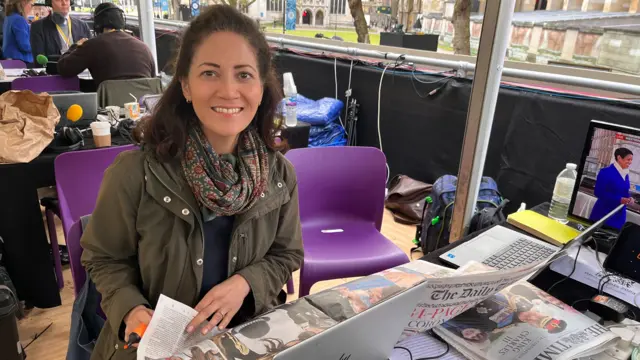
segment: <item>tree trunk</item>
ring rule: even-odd
[[[180,20],[180,0],[170,0],[170,5],[172,9],[172,16],[171,16],[173,20]]]
[[[412,17],[414,2],[414,0],[406,0],[407,2],[407,13],[405,23],[405,31],[409,31],[412,27],[413,23],[412,22]]]
[[[470,22],[471,0],[456,0],[454,7],[453,18],[454,31],[453,46],[454,52],[455,54],[470,55]]]
[[[392,5],[392,13],[391,15],[394,20],[398,21],[398,14],[400,2],[400,0],[392,0],[391,7]]]
[[[354,20],[354,24],[356,32],[358,36],[358,43],[369,43],[368,28],[364,14],[363,8],[361,0],[349,0],[348,2],[351,14]]]

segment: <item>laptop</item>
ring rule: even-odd
[[[342,360],[385,360],[389,358],[398,339],[409,322],[411,313],[424,296],[426,290],[427,282],[423,282],[392,297],[387,300],[300,343],[277,354],[274,360],[325,360],[329,359]]]
[[[97,93],[93,92],[94,93],[65,93],[51,94],[54,104],[58,109],[61,116],[59,124],[55,127],[71,126],[76,127],[84,127],[89,126],[90,123],[96,120],[97,116],[98,103],[97,102]],[[76,122],[70,121],[67,117],[67,111],[70,106],[76,104],[82,107],[83,113],[81,119]]]
[[[530,264],[547,259],[556,254],[562,249],[582,244],[614,214],[623,207],[619,206],[586,229],[580,233],[561,248],[517,231],[512,230],[502,226],[495,226],[477,237],[446,252],[438,257],[443,261],[459,267],[472,260],[477,261],[497,269],[508,269]]]

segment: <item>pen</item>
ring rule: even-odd
[[[129,334],[129,339],[125,345],[124,344],[124,349],[127,349],[133,345],[139,343],[147,328],[147,324],[140,324],[133,332]]]

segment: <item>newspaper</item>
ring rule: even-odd
[[[409,360],[427,358],[445,360],[465,360],[466,358],[459,352],[441,341],[426,333],[419,332],[405,331],[403,334],[402,340],[397,343],[389,359],[390,360]]]
[[[487,298],[471,309],[459,315],[433,330],[469,359],[513,360],[567,360],[600,352],[617,342],[618,338],[615,334],[591,319],[525,281],[520,281]]]
[[[417,304],[405,329],[416,331],[426,331],[462,313],[471,308],[481,301],[510,285],[520,280],[545,265],[544,261],[508,270],[496,270],[477,262],[470,262],[444,277],[430,279],[427,283],[427,288],[423,301]]]
[[[160,300],[148,329],[141,342],[138,352],[138,360],[176,359],[266,360],[273,359],[277,354],[354,316],[370,309],[376,305],[417,285],[426,282],[428,286],[423,302],[419,303],[411,315],[411,321],[406,328],[407,331],[424,331],[454,317],[507,286],[523,278],[540,267],[542,263],[515,269],[499,271],[487,268],[482,264],[472,263],[456,271],[423,261],[418,260],[376,273],[308,296],[278,307],[251,321],[221,333],[215,332],[205,335],[186,336],[184,329],[197,312],[186,305],[178,303],[164,296]]]

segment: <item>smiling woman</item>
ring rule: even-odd
[[[287,295],[281,289],[301,263],[303,255],[298,205],[297,181],[292,166],[274,147],[275,110],[282,97],[267,43],[254,21],[229,6],[217,5],[208,8],[190,23],[184,34],[176,63],[175,76],[149,118],[139,126],[138,138],[142,144],[142,150],[122,153],[106,172],[94,212],[81,241],[84,251],[82,261],[103,297],[102,307],[108,320],[98,340],[93,359],[135,359],[135,349],[120,350],[132,330],[150,321],[159,296],[163,294],[195,308],[199,312],[185,330],[190,333],[197,328],[204,333],[216,326],[222,328],[245,321],[284,301]]]

